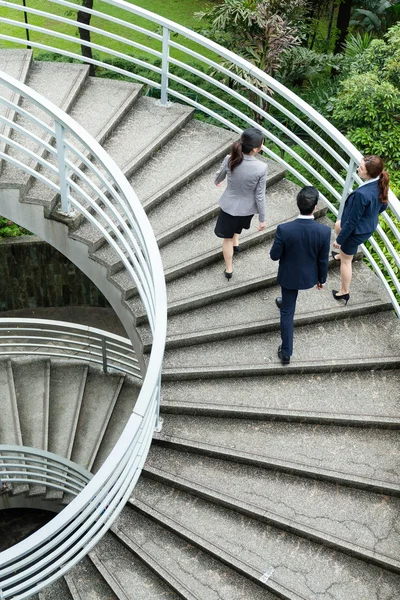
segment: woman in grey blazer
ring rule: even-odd
[[[243,229],[249,229],[253,217],[257,212],[260,221],[257,230],[259,231],[265,228],[265,194],[267,174],[267,165],[254,157],[261,151],[264,138],[262,132],[255,128],[249,128],[242,132],[241,139],[233,144],[231,154],[226,156],[215,178],[215,184],[219,186],[227,176],[227,186],[219,201],[220,210],[215,229],[215,233],[219,238],[223,238],[222,249],[226,267],[224,274],[229,281],[232,277],[232,262],[233,254],[240,251],[239,242],[239,235]]]

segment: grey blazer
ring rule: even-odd
[[[254,214],[258,214],[260,222],[265,222],[265,194],[267,174],[267,164],[252,156],[244,155],[242,162],[231,172],[228,166],[230,155],[227,155],[224,159],[215,177],[215,184],[222,182],[227,176],[227,187],[223,193],[219,201],[219,205],[223,211],[234,216],[245,216]]]

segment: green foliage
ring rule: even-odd
[[[357,59],[361,55],[362,55],[369,46],[373,38],[371,34],[367,32],[363,34],[358,33],[354,34],[349,34],[345,46],[345,58],[352,60]]]
[[[0,217],[0,240],[6,237],[17,237],[25,235],[30,235],[29,231],[23,228],[4,217]]]
[[[354,8],[353,17],[349,24],[355,26],[364,31],[380,33],[386,31],[391,24],[396,21],[400,11],[400,4],[396,3],[391,0],[364,0],[361,8]]]
[[[306,83],[313,82],[323,74],[328,75],[332,67],[337,68],[341,61],[341,55],[337,55],[320,53],[305,47],[301,46],[284,50],[281,55],[279,72],[277,74],[278,79],[288,86],[295,86],[300,87]]]

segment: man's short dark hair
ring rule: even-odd
[[[300,190],[297,196],[297,205],[301,215],[311,215],[318,201],[319,196],[319,192],[315,187],[311,186],[306,186]]]

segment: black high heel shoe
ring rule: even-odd
[[[338,295],[338,291],[336,290],[332,290],[332,294],[335,300],[344,300],[345,302],[345,306],[347,306],[347,304],[350,298],[350,294],[349,293],[340,295]]]
[[[339,254],[339,252],[332,251],[331,254],[333,259],[336,261],[340,260],[341,259],[336,259],[336,258]]]
[[[224,274],[227,280],[230,280],[232,278],[233,272],[227,272],[225,269]]]

